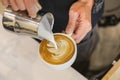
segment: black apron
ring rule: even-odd
[[[77,52],[78,56],[77,54],[77,58],[76,60],[72,66],[74,68],[79,72],[84,73],[89,64],[89,60],[90,56],[92,53],[94,49],[97,44],[98,39],[98,35],[95,27],[95,30],[94,27],[99,20],[102,15],[104,6],[102,5],[101,9],[97,12],[91,14],[92,18],[92,23],[91,23],[93,28],[92,29],[85,37],[77,46],[77,50],[78,48]],[[49,12],[53,13],[55,20],[54,26],[53,27],[53,31],[54,33],[61,32],[64,30],[65,30],[66,27],[68,22],[69,16],[69,10],[72,4],[78,0],[39,0],[41,5],[42,5],[43,9],[39,12],[40,14],[43,13]]]

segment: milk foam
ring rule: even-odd
[[[55,34],[54,37],[58,47],[59,48],[55,49],[54,46],[50,41],[46,40],[42,40],[41,44],[40,45],[40,54],[43,59],[47,62],[53,64],[62,64],[66,62],[71,59],[71,58],[74,54],[75,49],[74,44],[69,38],[66,38],[68,37],[63,35],[57,34],[59,35]]]
[[[51,44],[51,42],[48,44],[46,45],[50,48],[47,48],[49,52],[53,53],[55,55],[52,55],[56,57],[56,58],[61,56],[64,55],[67,49],[67,46],[69,46],[69,43],[65,40],[59,40],[61,41],[57,42],[57,47],[59,48],[55,49],[53,44]]]

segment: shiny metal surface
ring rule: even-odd
[[[37,17],[35,18],[30,18],[27,13],[26,11],[16,11],[18,12],[12,11],[13,10],[9,7],[5,9],[3,16],[2,23],[5,29],[9,31],[17,33],[17,34],[28,35],[32,37],[39,38],[38,35],[38,26],[41,26],[39,25],[42,21],[43,24],[45,24],[44,18],[48,18],[47,19],[51,27],[49,28],[52,29],[53,25],[54,19],[53,15],[51,13],[47,13],[42,16],[41,15],[37,15]]]

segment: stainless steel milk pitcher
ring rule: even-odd
[[[35,18],[30,18],[27,13],[26,11],[16,11],[18,12],[13,11],[10,7],[7,7],[4,12],[3,15],[2,23],[5,29],[9,31],[24,35],[28,35],[32,37],[39,38],[40,40],[40,37],[38,37],[38,28],[42,22],[42,24],[46,24],[46,20],[47,20],[50,26],[49,28],[52,30],[54,21],[54,18],[52,14],[51,13],[47,13],[42,16],[43,15],[37,15],[37,17]],[[46,27],[48,27],[47,25]]]

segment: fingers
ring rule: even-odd
[[[38,0],[34,0],[34,2],[37,8],[40,10],[42,9],[42,7],[39,3]]]
[[[16,11],[18,10],[18,8],[15,0],[9,0],[9,2],[13,10]]]
[[[35,18],[37,14],[38,11],[42,9],[41,5],[38,3],[38,0],[2,0],[3,5],[8,6],[8,4],[11,6],[14,11],[21,10],[27,10],[27,11],[30,17],[31,16],[33,18]]]
[[[91,29],[92,27],[90,22],[88,21],[84,21],[82,22],[78,22],[79,24],[74,33],[72,36],[76,43],[79,43],[87,34]]]
[[[76,43],[78,43],[83,39],[86,34],[84,31],[85,30],[80,28],[82,27],[79,27],[72,36]]]
[[[24,0],[25,5],[27,10],[29,14],[29,16],[32,16],[30,17],[35,18],[36,17],[36,13],[34,5],[35,7],[35,5],[33,0]]]
[[[75,12],[71,10],[70,9],[69,16],[69,21],[66,29],[66,33],[69,33],[67,34],[73,33],[76,27],[76,22],[79,15],[77,15],[79,14]]]
[[[8,5],[8,0],[2,0],[2,4],[7,7]]]
[[[17,7],[21,10],[25,10],[26,8],[23,0],[15,0],[16,2]]]

